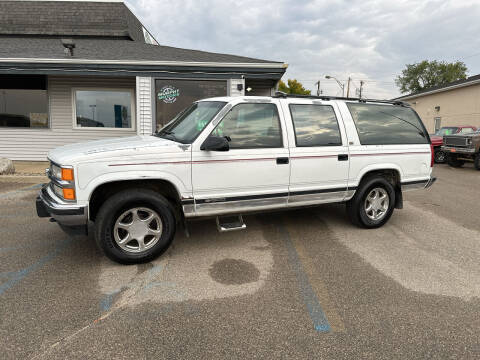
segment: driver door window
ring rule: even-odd
[[[272,104],[258,104],[244,103],[236,106],[228,113],[213,132],[212,135],[217,136],[229,136],[230,149],[276,148],[283,147],[279,117],[276,105]]]

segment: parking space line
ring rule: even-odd
[[[345,332],[345,327],[341,318],[337,312],[333,303],[330,298],[328,291],[325,284],[321,279],[318,273],[315,272],[315,267],[312,259],[309,255],[302,242],[294,236],[292,240],[294,247],[295,247],[302,262],[304,270],[317,297],[322,306],[333,332]]]
[[[278,227],[282,236],[287,249],[289,261],[292,266],[296,276],[301,294],[308,312],[312,320],[315,330],[322,332],[330,332],[332,329],[324,312],[321,306],[317,296],[309,281],[308,277],[304,270],[303,266],[293,243],[289,233],[285,226],[282,224]]]
[[[10,272],[5,276],[8,280],[0,285],[0,296],[6,291],[14,286],[32,272],[37,270],[57,256],[65,247],[71,243],[71,239],[67,237],[67,239],[59,243],[55,249],[51,252],[37,261],[33,264],[20,270],[16,271]]]

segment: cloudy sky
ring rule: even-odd
[[[406,64],[427,60],[464,61],[469,69],[468,75],[480,74],[480,0],[474,0],[382,0],[315,1],[299,0],[128,0],[127,3],[162,45],[241,55],[258,58],[285,62],[290,65],[284,78],[296,78],[310,89],[315,89],[314,83],[320,79],[323,94],[341,95],[341,91],[334,80],[326,80],[324,75],[331,75],[343,82],[351,75],[353,92],[359,87],[360,80],[365,80],[364,93],[366,97],[389,98],[400,95],[393,81]]]

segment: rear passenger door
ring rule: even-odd
[[[288,202],[289,206],[315,204],[325,202],[341,201],[346,197],[347,191],[349,164],[348,146],[345,131],[335,103],[327,101],[295,99],[287,99],[283,104],[283,109],[289,129],[291,172],[290,177],[289,198]]]

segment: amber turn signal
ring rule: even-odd
[[[68,181],[72,181],[74,180],[73,173],[73,169],[67,168],[62,168],[61,171],[62,176],[62,180]]]
[[[70,188],[64,188],[63,191],[63,198],[67,200],[75,200],[75,190]]]

